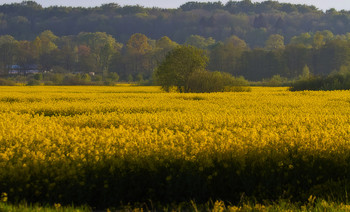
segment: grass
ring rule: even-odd
[[[15,205],[4,202],[0,202],[0,212],[58,212],[91,212],[89,211],[97,212],[130,211],[134,212],[149,211],[167,211],[171,212],[184,211],[192,211],[197,212],[201,211],[224,212],[267,212],[290,211],[312,212],[335,211],[346,212],[350,211],[350,205],[342,203],[328,202],[324,200],[318,199],[315,197],[311,196],[306,203],[292,203],[286,200],[282,200],[273,203],[259,204],[251,202],[242,203],[238,206],[234,206],[230,204],[226,204],[222,201],[211,201],[205,204],[196,204],[195,201],[186,202],[174,205],[158,206],[155,207],[152,202],[135,205],[134,206],[128,205],[124,206],[121,208],[115,209],[95,210],[87,206],[81,206],[77,207],[73,206],[62,206],[58,203],[51,206],[43,206],[39,204],[32,204],[22,203]]]
[[[89,212],[93,210],[87,206],[76,207],[72,206],[64,206],[64,207],[59,204],[56,204],[52,206],[44,206],[37,204],[30,204],[24,203],[13,205],[14,204],[4,203],[0,203],[0,212],[49,212],[58,212],[56,211],[65,212]]]

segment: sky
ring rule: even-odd
[[[138,4],[142,6],[149,7],[172,8],[177,8],[181,5],[189,1],[205,2],[212,1],[214,2],[219,0],[158,0],[33,0],[45,7],[54,6],[56,5],[61,6],[72,6],[74,7],[78,6],[87,7],[91,7],[100,6],[101,4],[112,3],[117,3],[123,6],[126,5],[134,5]],[[335,8],[337,10],[350,10],[350,0],[279,0],[279,2],[283,2],[297,4],[302,4],[313,5],[322,10],[327,10],[331,8]],[[23,1],[21,0],[0,0],[0,4],[18,3]],[[222,0],[221,2],[225,4],[229,0]],[[252,2],[260,2],[263,0],[252,0]]]

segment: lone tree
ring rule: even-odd
[[[204,70],[206,67],[209,60],[204,51],[192,46],[186,45],[184,46],[179,46],[174,49],[167,54],[165,58],[161,63],[156,70],[155,75],[157,79],[158,84],[162,86],[165,91],[169,91],[170,87],[176,86],[179,92],[190,92],[189,85],[189,79],[192,73],[198,70]]]

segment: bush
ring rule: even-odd
[[[70,74],[66,74],[64,78],[62,84],[65,85],[91,85],[91,77],[87,74]]]
[[[65,74],[63,81],[62,80],[63,85],[79,85],[80,83],[80,77],[78,75],[68,74],[66,76]]]
[[[309,79],[305,79],[299,80],[292,84],[292,87],[289,89],[292,91],[313,90],[346,90],[350,89],[350,75],[347,75],[336,74],[325,77],[318,76],[316,77],[310,77]]]
[[[30,86],[36,86],[40,85],[40,81],[39,81],[35,79],[32,79],[28,81],[27,85]]]
[[[113,72],[112,72],[110,73],[109,73],[108,77],[111,81],[116,82],[118,82],[120,78],[118,74]]]
[[[286,78],[282,77],[279,75],[273,75],[275,76],[271,76],[273,77],[269,79],[264,79],[262,83],[263,86],[278,87],[286,85],[288,82],[288,80]]]
[[[43,80],[43,76],[42,73],[39,73],[34,75],[34,79],[39,81]]]
[[[45,84],[46,86],[46,84],[55,85],[61,85],[63,81],[64,77],[64,75],[59,73],[47,73],[42,76],[44,76],[43,80],[46,81]]]
[[[291,88],[290,89],[291,91],[312,90],[349,90],[350,88],[350,67],[348,66],[343,66],[337,71],[333,72],[327,76],[314,76],[306,78],[306,77],[302,78],[299,80],[293,83]]]
[[[45,81],[44,84],[46,86],[52,86],[57,85],[51,81]]]
[[[103,79],[104,78],[100,75],[95,75],[94,77],[93,75],[92,81],[97,82],[101,82]],[[91,81],[91,77],[88,75],[90,77],[90,81]]]
[[[110,81],[106,80],[108,81],[104,81],[103,84],[103,85],[108,86],[114,86],[115,84],[115,82]]]
[[[188,87],[190,92],[199,93],[221,92],[230,91],[248,91],[245,89],[237,89],[237,87],[240,87],[248,85],[248,83],[243,77],[237,78],[236,78],[231,75],[227,73],[222,73],[217,71],[215,72],[211,72],[203,70],[199,70],[201,71],[196,71],[190,75],[188,82]]]
[[[0,78],[0,86],[13,86],[16,84],[12,81],[7,79]]]

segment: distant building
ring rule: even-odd
[[[11,65],[9,68],[9,72],[7,72],[11,75],[21,74],[20,73],[21,67],[18,65]]]
[[[9,68],[9,75],[17,75],[21,74],[22,75],[35,74],[40,73],[40,72],[37,65],[36,64],[32,64],[30,65],[22,65],[24,66],[16,65],[11,65]]]

